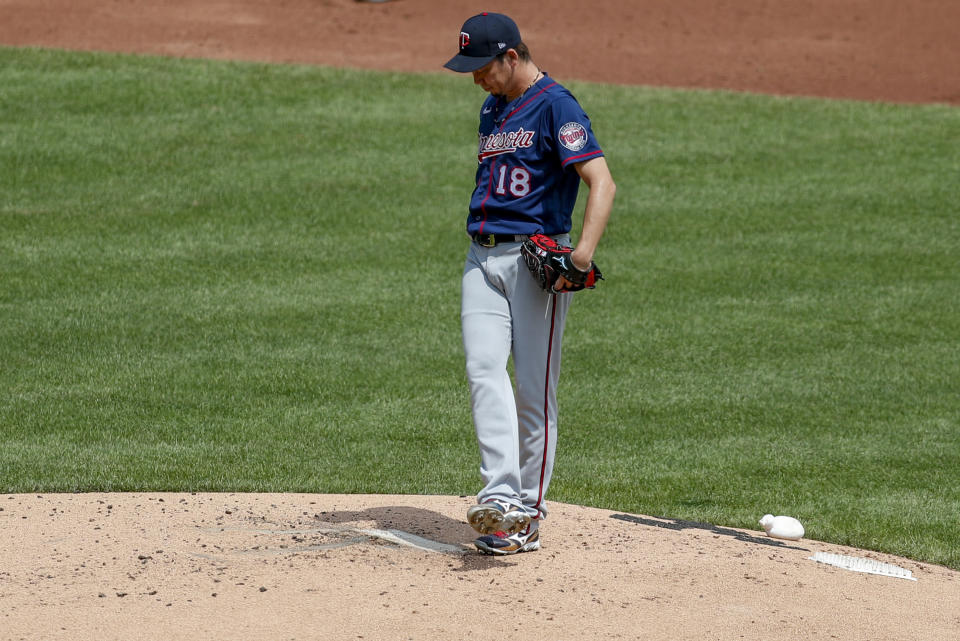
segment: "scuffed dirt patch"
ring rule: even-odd
[[[499,559],[477,555],[470,544],[475,535],[463,520],[469,498],[438,496],[243,494],[75,494],[0,496],[0,569],[0,639],[380,639],[523,638],[699,639],[841,638],[847,640],[953,639],[960,624],[960,575],[949,569],[812,541],[786,542],[768,538],[763,533],[557,504],[543,525],[543,550]],[[853,555],[895,564],[911,571],[917,581],[851,572],[809,560],[817,551]]]

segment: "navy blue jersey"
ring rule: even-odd
[[[572,94],[546,75],[516,100],[509,102],[502,96],[489,96],[483,104],[480,117],[478,160],[476,187],[471,199],[467,228],[468,234],[562,234],[571,231],[571,216],[576,202],[580,178],[574,167],[576,163],[602,156],[602,151],[592,131],[589,119]]]

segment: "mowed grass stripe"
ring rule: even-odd
[[[463,223],[474,171],[475,119],[482,92],[454,74],[402,74],[20,49],[0,51],[0,491],[191,490],[473,494],[479,482],[459,336],[459,277],[466,248]],[[753,529],[763,512],[787,513],[803,520],[809,536],[960,567],[960,463],[958,365],[960,110],[944,106],[908,106],[570,83],[593,120],[619,187],[615,213],[597,258],[607,277],[597,290],[576,295],[565,340],[560,447],[551,499]]]

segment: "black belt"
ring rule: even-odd
[[[528,235],[498,234],[474,234],[472,237],[473,241],[482,246],[490,248],[502,243],[517,243],[522,242],[528,238]]]

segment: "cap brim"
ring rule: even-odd
[[[463,73],[476,71],[488,64],[496,58],[496,55],[479,57],[458,54],[449,60],[443,67],[454,71]]]

